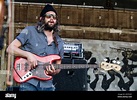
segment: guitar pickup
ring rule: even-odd
[[[18,63],[16,69],[17,70],[21,70],[21,65],[22,64]]]

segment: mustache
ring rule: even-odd
[[[47,30],[52,30],[50,29],[52,28],[48,29],[46,24],[52,23],[53,22],[49,20],[49,21],[45,23],[45,20],[43,19],[37,22],[37,28],[36,28],[38,32],[42,32],[46,29]],[[53,26],[52,26],[54,31],[58,32],[59,31],[58,28],[58,20],[55,24],[55,21]]]

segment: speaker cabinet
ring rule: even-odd
[[[53,77],[54,79],[53,81],[56,88],[56,91],[86,91],[87,89],[87,68],[79,68],[77,69],[73,68],[71,69],[62,69],[61,72]],[[86,60],[80,59],[73,59],[65,58],[62,60],[62,64],[71,64],[73,67],[73,64],[85,64],[87,63]]]

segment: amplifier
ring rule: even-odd
[[[75,58],[83,58],[83,47],[82,43],[78,43],[74,42],[76,43],[70,42],[65,42],[64,45],[64,57],[68,57],[66,58],[70,57]]]

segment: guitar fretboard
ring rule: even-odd
[[[98,68],[99,66],[95,64],[53,64],[53,65],[56,69],[60,68],[58,69],[75,69],[88,68]]]

